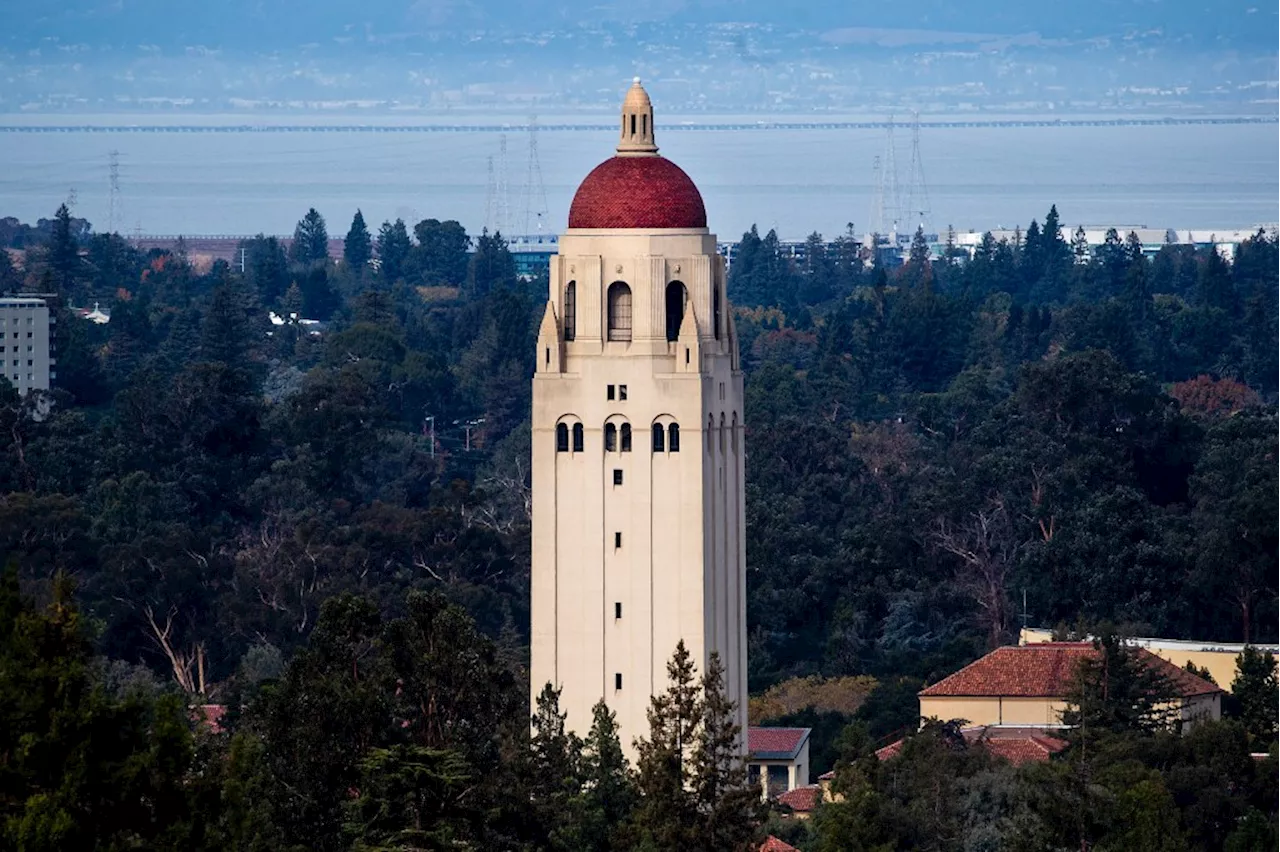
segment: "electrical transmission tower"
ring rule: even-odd
[[[912,131],[912,147],[908,189],[906,215],[913,217],[916,223],[927,232],[930,230],[930,208],[927,185],[924,175],[920,146],[920,123],[918,111],[914,113]]]
[[[490,154],[487,158],[487,188],[484,227],[491,233],[497,229],[496,217],[497,213],[497,188],[494,167],[494,156]]]
[[[501,133],[499,139],[499,147],[496,189],[496,203],[494,231],[502,233],[504,237],[509,229],[510,208],[507,151],[507,134]]]
[[[547,216],[547,204],[538,151],[537,136],[537,115],[531,115],[529,121],[529,157],[525,188],[523,234],[528,236],[536,231],[539,235]]]
[[[885,150],[881,175],[882,211],[888,218],[889,236],[891,241],[896,241],[899,226],[902,215],[900,190],[896,165],[896,148],[894,136],[894,117],[891,113],[888,119],[886,131]]]
[[[108,233],[116,233],[121,213],[119,178],[119,151],[114,149],[109,152],[109,204]]]
[[[871,185],[873,189],[873,195],[872,210],[870,216],[870,230],[873,235],[884,235],[884,188],[881,174],[882,168],[881,159],[878,155],[873,157]]]

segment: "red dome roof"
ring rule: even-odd
[[[593,169],[578,188],[570,207],[568,227],[572,229],[686,229],[706,227],[706,213],[702,198],[696,186],[683,170],[669,160],[659,156],[614,156]]]

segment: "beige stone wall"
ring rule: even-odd
[[[535,696],[548,681],[562,688],[561,705],[570,728],[584,734],[590,725],[592,706],[602,697],[617,715],[624,750],[633,757],[632,739],[646,734],[649,696],[666,688],[665,665],[682,638],[702,672],[713,650],[724,660],[730,693],[739,703],[740,723],[746,728],[746,658],[742,415],[743,385],[724,287],[724,267],[711,233],[701,230],[650,232],[569,230],[559,241],[560,254],[552,259],[548,308],[539,335],[533,394],[533,514],[531,690]],[[631,288],[633,323],[631,342],[607,340],[607,290],[617,280]],[[678,342],[666,340],[666,286],[673,280],[685,284],[689,300]],[[653,452],[650,429],[654,423],[680,425],[680,452]],[[556,424],[583,424],[583,452],[556,452]],[[607,423],[631,425],[631,452],[603,450]],[[564,340],[565,290],[572,280],[576,295],[575,338]],[[720,303],[718,339],[713,323],[717,289]],[[622,473],[622,485],[614,485],[614,470]]]
[[[972,725],[1038,725],[1055,726],[1061,724],[1063,711],[1067,708],[1065,702],[1059,699],[1047,698],[975,697],[922,697],[920,699],[920,714],[922,719],[935,717],[943,721],[962,718]]]

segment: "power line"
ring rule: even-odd
[[[534,233],[531,224],[539,234],[548,213],[546,196],[539,159],[537,136],[537,115],[531,115],[529,121],[529,157],[525,188],[525,196],[523,234],[528,235]]]

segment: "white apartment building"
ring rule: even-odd
[[[23,395],[32,390],[50,390],[52,379],[56,378],[54,354],[52,344],[52,325],[56,321],[44,299],[18,296],[0,298],[0,374]]]

